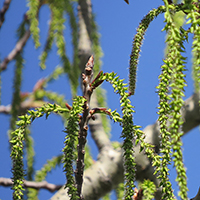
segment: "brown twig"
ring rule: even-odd
[[[83,71],[84,69],[83,67],[92,53],[92,41],[89,35],[91,34],[91,23],[90,23],[92,15],[91,5],[91,1],[89,0],[79,0],[78,16],[79,20],[79,47],[78,45],[79,51],[80,62],[79,67],[80,65],[80,70]],[[95,120],[90,120],[89,123],[90,130],[92,137],[94,140],[99,150],[99,151],[103,149],[103,147],[107,146],[111,146],[111,143],[103,127],[102,123],[102,119],[100,115],[95,115]],[[97,107],[99,106],[97,100],[97,98],[95,90],[94,90],[90,103],[91,107]],[[90,9],[85,9],[84,10],[86,3],[89,8]],[[86,18],[85,15],[89,15]],[[89,22],[86,21],[89,20]]]
[[[8,9],[10,5],[11,0],[5,0],[2,8],[0,11],[0,29],[5,19],[5,14]]]
[[[3,61],[0,65],[0,71],[2,71],[6,69],[7,68],[7,64],[14,59],[17,54],[22,51],[23,48],[27,41],[30,36],[30,30],[27,30],[22,38],[19,40],[14,48],[9,54]]]
[[[90,98],[92,94],[93,91],[91,85],[93,73],[94,60],[93,56],[91,56],[85,67],[85,71],[82,75],[83,81],[82,80],[83,86],[83,94],[87,101],[85,102],[84,107],[83,114],[81,120],[79,124],[79,129],[78,144],[77,149],[78,147],[78,153],[77,164],[75,172],[75,176],[77,187],[77,188],[79,199],[83,199],[83,197],[81,193],[83,180],[84,162],[84,156],[85,152],[84,148],[85,146],[88,128],[89,113],[90,109],[89,106],[90,102]]]
[[[6,58],[5,57],[3,61],[0,65],[0,71],[2,71],[6,69],[7,68],[7,64],[14,59],[17,54],[22,51],[22,50],[30,36],[30,31],[31,30],[27,29],[23,36],[17,43],[14,48],[9,54]],[[37,12],[39,12],[40,7],[47,2],[44,1],[46,0],[40,0],[40,4]],[[27,14],[25,14],[24,20],[28,20],[27,18]],[[12,1],[10,0],[6,0],[6,2],[8,1]],[[37,14],[38,16],[38,13]]]
[[[129,4],[129,0],[123,0],[128,4]]]
[[[33,188],[38,190],[41,189],[46,189],[50,191],[51,192],[57,191],[58,190],[63,186],[61,185],[57,185],[49,183],[45,181],[40,182],[28,181],[24,180],[24,187],[27,188]],[[8,178],[5,178],[1,177],[0,180],[0,185],[3,186],[8,187],[13,185],[13,183],[12,179]]]

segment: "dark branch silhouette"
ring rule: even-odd
[[[5,14],[9,8],[11,1],[12,0],[5,0],[2,8],[0,11],[0,29],[5,19]]]

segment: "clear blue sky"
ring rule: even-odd
[[[104,54],[102,59],[103,63],[102,68],[104,72],[109,72],[113,71],[117,72],[120,77],[128,81],[128,72],[129,56],[131,52],[132,40],[138,25],[142,18],[153,8],[155,8],[162,4],[162,0],[156,0],[152,1],[146,0],[137,1],[131,0],[129,6],[122,0],[102,0],[100,1],[93,1],[93,8],[98,23],[101,36],[100,40]],[[164,17],[161,15],[151,23],[146,35],[141,54],[138,72],[137,86],[135,96],[131,98],[136,111],[134,118],[134,123],[144,127],[155,122],[157,118],[157,114],[158,98],[156,92],[156,87],[158,84],[158,77],[164,56],[165,40],[165,33],[161,31],[164,25]],[[48,120],[42,118],[35,121],[31,129],[33,133],[36,155],[35,168],[40,169],[48,158],[60,154],[63,147],[64,135],[62,131],[64,127],[59,117],[51,115]],[[42,47],[35,51],[32,39],[29,40],[24,49],[24,57],[25,59],[22,89],[23,92],[32,91],[33,87],[37,80],[48,75],[60,62],[56,52],[55,45],[49,56],[46,71],[41,71],[38,65],[38,58],[42,50],[47,35],[49,16],[50,18],[49,9],[44,5],[40,12],[40,31]],[[200,173],[197,172],[200,167],[200,161],[197,159],[199,155],[200,149],[199,143],[200,139],[198,127],[183,137],[184,160],[187,170],[189,193],[190,198],[195,196],[200,185]],[[12,1],[9,9],[5,17],[6,19],[0,31],[0,58],[3,59],[14,47],[16,40],[16,30],[19,24],[23,19],[23,15],[27,10],[26,1]],[[0,132],[1,136],[0,145],[0,177],[11,177],[10,167],[11,163],[8,149],[9,149],[7,133],[9,126],[9,116],[0,114]],[[2,72],[2,104],[7,105],[11,103],[11,99],[14,70],[14,60],[8,66],[7,70]],[[59,80],[48,85],[47,89],[56,91],[65,96],[65,98],[70,100],[69,87],[65,77],[63,75]],[[186,92],[186,100],[193,92],[193,84],[191,78],[191,61],[190,42],[187,46],[188,57],[187,74],[188,87],[185,88]],[[112,109],[119,109],[119,97],[113,94],[113,90],[108,84],[104,83],[103,87],[107,90],[108,104]],[[65,178],[62,171],[62,167],[58,168],[47,177],[47,181],[57,184],[64,184]],[[0,199],[5,200],[12,199],[11,194],[11,189],[0,187]],[[120,140],[120,128],[116,125],[112,124],[112,140]],[[67,53],[71,56],[69,33],[68,26],[65,31],[67,44]],[[173,182],[173,186],[176,196],[178,191],[175,181],[175,170],[172,168],[170,177]],[[50,198],[52,194],[42,189],[40,199],[46,199]],[[93,143],[90,138],[89,143],[93,149],[94,159],[96,150]],[[3,4],[3,0],[0,1],[0,8]]]

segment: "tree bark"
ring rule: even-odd
[[[96,200],[100,198],[112,190],[116,188],[119,183],[123,182],[123,171],[124,173],[123,165],[122,150],[120,149],[115,150],[111,147],[107,146],[99,154],[98,159],[95,164],[85,171],[84,175],[83,188],[82,194],[85,199],[90,200]],[[188,133],[191,130],[200,124],[200,117],[199,94],[194,94],[185,101],[182,111],[182,116],[184,120],[183,126],[183,130],[184,134]],[[154,168],[152,167],[151,163],[147,157],[144,153],[139,153],[139,146],[136,146],[135,149],[136,162],[137,166],[136,177],[137,181],[142,181],[145,179],[151,179],[158,187],[158,181],[155,175],[153,175]],[[154,124],[147,126],[144,130],[146,136],[145,141],[155,145],[159,147],[159,129],[158,124],[156,121]],[[59,199],[61,200],[65,200],[69,199],[67,192],[62,188],[50,199],[53,200]],[[156,199],[160,199],[160,195],[158,191]]]

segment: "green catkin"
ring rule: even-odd
[[[29,129],[27,128],[26,127],[24,137],[26,142],[25,145],[26,152],[27,166],[27,180],[33,180],[33,176],[34,170],[33,166],[34,164],[34,158],[35,154],[34,150],[33,146],[34,148],[34,143],[33,138],[32,138],[30,133],[31,133]]]
[[[117,200],[119,200],[123,199],[124,191],[124,183],[120,183],[115,190],[116,196],[117,196]]]
[[[28,128],[27,126],[24,133],[25,143],[26,159],[27,166],[26,173],[27,173],[26,175],[26,179],[29,181],[33,181],[33,176],[35,171],[34,170],[34,160],[35,162],[34,158],[35,154],[34,149],[33,139],[30,133],[31,133],[29,129]],[[32,195],[31,194],[33,189],[31,188],[27,188],[27,196],[29,200],[33,200],[35,198],[31,198]]]
[[[109,115],[115,122],[119,122],[122,126],[122,136],[121,136],[124,140],[122,147],[124,150],[124,157],[125,179],[125,185],[123,186],[125,190],[125,199],[132,199],[132,197],[134,193],[133,189],[135,185],[134,186],[135,174],[135,167],[134,169],[135,164],[134,151],[133,147],[134,145],[134,140],[136,146],[139,142],[141,146],[141,151],[144,150],[149,158],[153,160],[154,166],[158,165],[158,161],[160,158],[160,156],[154,154],[153,145],[144,142],[144,140],[145,134],[138,128],[142,128],[139,126],[133,125],[133,116],[134,111],[129,98],[128,88],[124,86],[128,84],[124,84],[122,79],[121,81],[118,76],[117,78],[115,73],[105,73],[104,76],[102,72],[102,77],[99,78],[102,80],[106,80],[111,83],[114,89],[115,93],[117,93],[121,96],[120,102],[122,110],[123,117],[121,118],[119,114],[115,111],[108,110]]]
[[[16,126],[15,126],[20,107],[21,101],[20,93],[22,77],[23,62],[22,53],[18,53],[15,59],[16,61],[16,65],[15,72],[14,81],[13,85],[14,89],[12,103],[11,114],[10,125],[10,129],[11,131],[15,130]]]
[[[151,10],[145,17],[144,17],[139,26],[134,37],[132,45],[132,49],[130,57],[129,68],[129,91],[130,95],[134,95],[136,86],[136,80],[137,68],[139,60],[139,54],[141,50],[142,43],[144,39],[144,36],[150,23],[160,14],[164,13],[166,10],[165,6],[160,6],[156,9]],[[183,6],[181,5],[176,5],[174,9],[176,11],[177,11],[181,10]]]
[[[57,52],[61,59],[63,66],[64,71],[67,76],[69,77],[72,94],[72,96],[75,96],[77,91],[78,82],[78,78],[77,74],[72,74],[74,73],[72,64],[71,64],[67,55],[66,54],[66,44],[65,39],[63,33],[64,35],[65,24],[64,26],[65,21],[64,14],[66,2],[63,0],[59,0],[54,1],[50,0],[49,2],[50,8],[54,17],[54,20],[51,22],[54,23],[54,27],[55,31],[54,31],[56,43],[58,50]],[[76,76],[75,80],[74,77],[74,76]]]
[[[40,46],[39,37],[39,33],[40,31],[38,26],[39,22],[38,24],[38,19],[37,17],[40,4],[40,1],[38,0],[29,0],[28,3],[29,11],[27,13],[28,18],[30,22],[30,31],[32,34],[33,39],[35,43],[35,47],[38,48]]]
[[[19,52],[16,56],[15,59],[16,63],[15,64],[15,70],[13,86],[14,91],[13,92],[12,103],[11,112],[10,125],[10,129],[11,131],[15,130],[16,126],[15,126],[20,107],[21,102],[21,98],[20,93],[21,89],[22,75],[23,65],[24,61],[23,56],[23,52]],[[25,21],[23,21],[19,26],[17,30],[17,36],[19,40],[21,39],[26,31],[26,27],[25,29],[27,22]]]
[[[168,46],[168,52],[164,61],[164,65],[162,67],[162,73],[159,78],[160,78],[160,82],[158,88],[159,89],[158,93],[160,98],[159,107],[159,118],[161,138],[161,155],[162,153],[161,166],[156,170],[159,171],[160,184],[162,187],[163,199],[174,199],[172,188],[168,177],[169,173],[168,164],[172,163],[171,162],[171,154],[177,171],[177,180],[179,187],[179,196],[183,199],[187,199],[187,189],[186,174],[183,162],[183,158],[181,149],[182,143],[180,138],[183,134],[181,129],[183,121],[180,114],[181,109],[183,105],[183,101],[185,81],[184,68],[185,58],[181,54],[184,50],[183,41],[185,41],[185,36],[175,24],[174,21],[173,14],[175,9],[175,5],[169,5],[167,0],[164,1],[166,7],[165,18],[166,25],[164,29],[167,31],[167,37],[166,42]]]
[[[122,119],[122,133],[121,137],[122,137],[124,141],[122,147],[124,151],[124,167],[125,171],[124,173],[125,183],[124,187],[125,189],[124,196],[125,200],[132,200],[132,197],[134,193],[133,189],[135,186],[134,182],[135,180],[135,164],[136,166],[135,160],[133,147],[133,143],[135,134],[135,131],[133,123],[133,114],[134,112],[133,107],[130,103],[128,91],[128,89],[124,83],[123,84],[123,80],[120,80],[118,76],[117,78],[115,73],[106,73],[104,76],[104,80],[106,80],[111,83],[113,87],[115,92],[119,94],[121,98],[120,101],[121,106],[123,115]]]
[[[67,183],[66,183],[65,187],[68,188],[68,193],[70,197],[71,200],[75,200],[78,198],[77,195],[77,190],[74,177],[73,174],[74,174],[73,165],[74,159],[75,143],[77,139],[78,135],[79,127],[79,113],[80,115],[83,111],[83,107],[84,103],[86,100],[85,98],[78,96],[74,99],[72,107],[69,114],[70,114],[69,118],[68,119],[66,129],[65,131],[67,134],[65,138],[65,146],[63,149],[64,156],[63,160],[64,166],[64,171],[66,174]]]
[[[192,51],[193,55],[192,66],[192,72],[194,83],[195,92],[199,93],[200,87],[200,44],[199,46],[200,42],[200,20],[199,7],[197,6],[197,2],[199,1],[191,1],[193,2],[188,5],[192,8],[187,16],[187,19],[189,19],[187,23],[191,23],[190,31],[194,36],[193,35]]]
[[[111,193],[107,193],[102,199],[103,200],[110,200],[110,197]]]
[[[10,142],[11,146],[11,152],[10,156],[12,160],[12,172],[13,176],[12,178],[13,184],[12,188],[13,192],[13,199],[17,200],[18,199],[22,199],[23,195],[24,188],[23,185],[24,175],[25,177],[23,166],[23,150],[24,132],[24,127],[22,127],[18,129],[11,133],[11,138]]]
[[[139,54],[141,50],[142,43],[147,29],[151,21],[157,17],[157,16],[165,11],[165,7],[163,6],[161,6],[156,9],[151,10],[143,19],[138,27],[135,35],[133,40],[132,49],[130,57],[129,70],[129,91],[130,95],[134,95],[135,91],[136,83],[136,79],[137,67],[139,59]]]
[[[60,106],[53,104],[47,104],[43,106],[42,106],[35,111],[33,110],[29,110],[27,114],[20,116],[19,117],[20,120],[16,122],[16,126],[18,126],[18,127],[15,131],[11,132],[11,137],[10,141],[11,149],[11,154],[10,154],[12,161],[13,185],[12,189],[14,190],[13,195],[13,199],[22,199],[23,195],[23,189],[24,191],[23,185],[24,175],[25,177],[23,166],[23,150],[24,146],[25,136],[26,127],[31,124],[34,120],[36,118],[43,117],[41,116],[46,115],[46,117],[48,117],[50,113],[54,112],[55,113],[61,113],[68,112],[69,110],[65,108],[61,108]]]
[[[71,33],[73,48],[73,58],[71,74],[72,89],[73,93],[72,96],[75,97],[79,83],[79,79],[80,73],[79,64],[78,47],[78,29],[78,25],[74,11],[74,6],[73,2],[69,1],[70,0],[66,0],[64,1],[65,7],[65,9],[69,18],[69,22],[71,29]]]
[[[34,181],[39,182],[44,181],[46,178],[48,174],[48,173],[52,172],[52,170],[56,168],[56,166],[60,165],[62,161],[63,155],[59,155],[59,156],[54,157],[51,159],[46,161],[48,162],[44,165],[43,166],[40,170],[36,171],[35,178],[34,176]],[[30,190],[28,194],[28,196],[27,194],[29,200],[38,200],[38,198],[39,190],[31,188],[30,189]]]
[[[54,33],[55,29],[55,23],[54,16],[51,10],[50,9],[51,13],[51,21],[50,19],[48,34],[44,49],[41,55],[40,56],[40,66],[43,70],[44,69],[46,68],[46,64],[45,64],[48,54],[50,51],[52,47],[55,35]]]
[[[156,191],[156,187],[154,183],[152,181],[148,180],[144,180],[144,181],[141,185],[141,187],[143,191],[143,198],[141,199],[146,200],[150,200],[154,199],[154,196]]]

